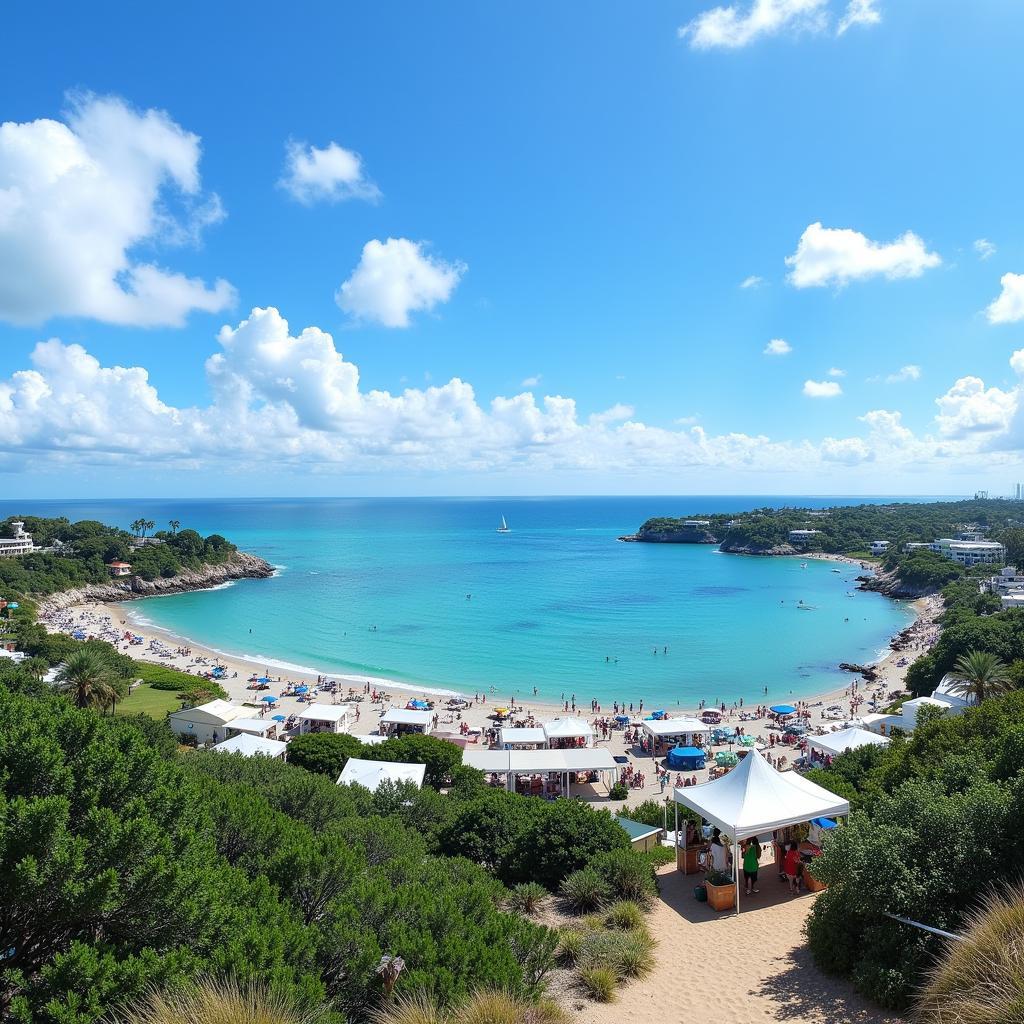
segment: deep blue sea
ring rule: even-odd
[[[273,579],[241,582],[222,589],[134,603],[132,612],[175,633],[231,654],[329,673],[365,673],[435,688],[538,694],[542,700],[645,700],[647,706],[693,706],[698,699],[723,700],[796,697],[845,683],[838,662],[872,660],[913,616],[906,605],[870,593],[854,592],[854,570],[825,562],[723,555],[711,546],[623,544],[615,540],[651,516],[740,511],[767,505],[829,506],[877,499],[700,496],[611,498],[0,501],[0,518],[17,513],[92,518],[124,527],[140,516],[164,526],[172,518],[203,533],[217,532],[282,568]],[[512,532],[495,532],[504,514]]]

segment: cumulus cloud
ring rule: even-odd
[[[973,242],[973,248],[981,260],[987,260],[997,252],[997,247],[990,241],[983,238],[979,238]]]
[[[850,0],[838,24],[837,35],[842,35],[850,28],[856,26],[868,26],[878,24],[881,20],[881,15],[876,6],[876,0]]]
[[[792,348],[786,340],[782,339],[773,339],[768,342],[763,350],[763,355],[774,356],[781,356],[786,355],[792,352]]]
[[[946,436],[956,438],[979,433],[990,433],[1006,429],[1017,407],[1018,395],[1016,390],[1004,391],[995,387],[986,388],[984,381],[974,375],[958,379],[947,392],[935,400],[940,410],[936,418],[941,433]]]
[[[920,277],[925,270],[940,265],[941,259],[937,253],[929,252],[921,238],[909,231],[891,243],[878,243],[851,229],[824,228],[819,221],[808,226],[801,236],[795,253],[785,259],[791,269],[787,279],[797,288],[833,286],[843,287],[852,281],[882,276],[890,280]]]
[[[743,8],[733,5],[716,7],[701,13],[678,31],[680,37],[689,39],[691,47],[702,50],[716,48],[737,49],[748,45],[761,37],[785,32],[821,31],[827,23],[828,0],[754,0]]]
[[[73,99],[63,121],[46,119],[0,126],[0,318],[19,324],[37,324],[56,316],[81,316],[117,324],[140,326],[180,326],[191,311],[218,312],[234,302],[234,291],[224,279],[211,285],[135,256],[138,245],[178,245],[196,241],[204,228],[224,216],[218,197],[202,192],[199,170],[200,140],[159,110],[136,111],[117,97],[78,96]]]
[[[1002,288],[1000,295],[987,307],[986,314],[990,323],[996,324],[1016,322],[1024,318],[1024,274],[1006,273],[1001,277],[1000,281]]]
[[[841,378],[846,376],[846,371],[837,367],[833,367],[828,370],[828,375],[833,378]]]
[[[842,395],[842,389],[839,383],[834,380],[824,381],[816,381],[808,379],[805,382],[802,389],[805,396],[813,398],[833,398]]]
[[[388,327],[408,327],[411,313],[432,310],[435,306],[448,300],[466,269],[466,265],[460,262],[448,263],[426,252],[424,243],[402,238],[389,238],[385,241],[371,240],[364,246],[360,262],[351,275],[341,286],[336,297],[340,308],[358,319],[374,321]]]
[[[739,287],[742,289],[754,289],[758,288],[765,283],[763,278],[757,275],[750,275],[742,280]]]
[[[286,156],[284,172],[278,184],[296,200],[308,206],[318,201],[337,202],[350,199],[377,200],[380,196],[380,189],[365,177],[361,158],[358,153],[347,149],[332,141],[324,149],[291,140],[286,145]]]
[[[920,366],[912,364],[908,364],[885,378],[886,383],[893,384],[918,380],[921,375],[921,370]]]

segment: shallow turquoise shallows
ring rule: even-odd
[[[844,500],[705,497],[684,498],[476,499],[344,499],[216,501],[2,502],[0,512],[95,518],[125,526],[140,515],[162,525],[173,518],[204,533],[216,531],[283,568],[274,579],[242,582],[225,588],[138,602],[132,612],[183,637],[273,665],[382,676],[435,689],[486,690],[552,700],[645,701],[645,708],[692,706],[698,701],[779,699],[814,694],[848,681],[838,663],[871,661],[912,617],[907,605],[854,589],[855,570],[821,561],[725,555],[710,546],[625,544],[615,540],[652,515],[741,510],[771,504],[836,505]],[[504,515],[511,532],[496,532]]]

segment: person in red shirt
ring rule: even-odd
[[[797,841],[791,841],[788,849],[784,856],[783,863],[783,870],[789,885],[790,891],[795,894],[799,892],[800,882],[800,856]]]

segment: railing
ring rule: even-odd
[[[894,920],[938,936],[951,940],[960,941],[967,941],[967,936],[957,934],[929,926],[895,914],[887,912],[882,912],[888,917]]]

